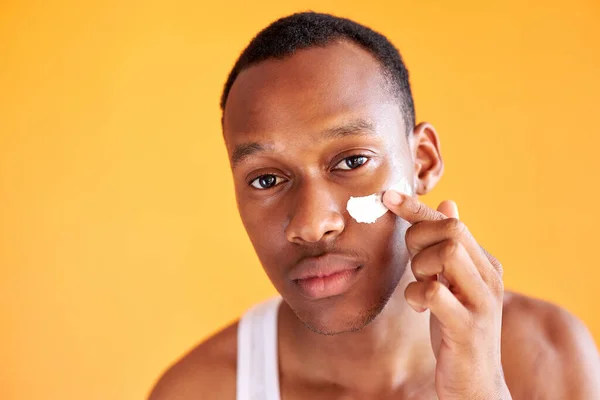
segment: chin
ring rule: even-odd
[[[343,295],[332,298],[323,299],[317,303],[308,304],[304,303],[301,307],[290,306],[300,321],[310,330],[318,334],[325,335],[335,335],[339,334],[359,331],[367,326],[382,312],[390,297],[393,290],[388,295],[382,296],[369,302],[365,302],[364,297],[358,296],[358,301],[351,301]]]

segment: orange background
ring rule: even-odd
[[[228,165],[220,131],[218,101],[228,70],[250,38],[270,21],[294,11],[314,9],[354,18],[383,32],[400,48],[412,73],[418,119],[434,122],[440,133],[447,172],[437,190],[425,200],[432,205],[449,196],[457,200],[463,217],[481,243],[505,263],[507,287],[562,304],[585,321],[600,342],[598,231],[600,220],[598,169],[600,90],[600,4],[595,0],[521,2],[516,0],[494,2],[425,0],[348,2],[339,0],[202,2],[194,1],[3,1],[0,5],[0,301],[0,399],[142,399],[162,370],[187,349],[240,314],[251,304],[274,293],[258,263],[237,215]]]

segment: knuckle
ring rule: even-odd
[[[425,214],[426,210],[426,209],[423,203],[419,202],[418,201],[414,209],[414,214],[418,215],[422,215]]]
[[[480,247],[487,258],[491,264],[494,270],[496,271],[500,278],[502,278],[503,274],[503,267],[499,260],[488,252],[484,247],[480,246]]]
[[[504,292],[504,284],[503,280],[499,277],[493,279],[490,285],[491,292],[497,297],[502,295]]]
[[[440,249],[440,259],[445,260],[451,259],[457,256],[460,250],[461,243],[454,239],[447,239],[443,244]]]
[[[461,221],[455,218],[446,218],[448,219],[444,220],[445,229],[451,237],[452,236],[459,236],[463,234],[466,230],[466,228],[465,224]]]
[[[497,294],[494,285],[490,285],[486,294],[478,298],[476,302],[473,306],[476,313],[483,321],[488,321],[500,312],[503,306],[502,296],[501,294]]]
[[[492,262],[497,272],[501,282],[502,282],[502,279],[504,271],[503,265],[496,259],[494,257],[494,262]]]
[[[412,226],[408,228],[405,234],[405,239],[408,250],[411,255],[414,250],[415,249],[417,240],[416,239],[418,235],[417,225],[412,225]]]

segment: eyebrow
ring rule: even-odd
[[[360,118],[358,118],[334,127],[326,129],[319,134],[324,139],[328,140],[339,139],[351,136],[368,136],[375,135],[376,131],[374,126],[370,121]],[[252,155],[263,152],[268,151],[273,149],[273,145],[269,144],[262,144],[258,142],[248,142],[237,145],[234,149],[231,159],[232,166],[234,167]]]
[[[263,144],[256,142],[248,142],[236,146],[232,154],[231,161],[233,167],[234,167],[250,156],[254,154],[266,151],[273,146]]]
[[[327,129],[320,134],[327,139],[333,139],[342,138],[350,136],[366,136],[375,135],[376,131],[374,125],[370,121],[360,118],[358,118],[334,127]]]

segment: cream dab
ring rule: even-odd
[[[350,197],[347,204],[347,209],[350,215],[359,223],[373,223],[388,211],[382,201],[383,192],[361,197]],[[402,178],[399,182],[388,188],[408,195],[412,195],[412,190],[406,178]]]

